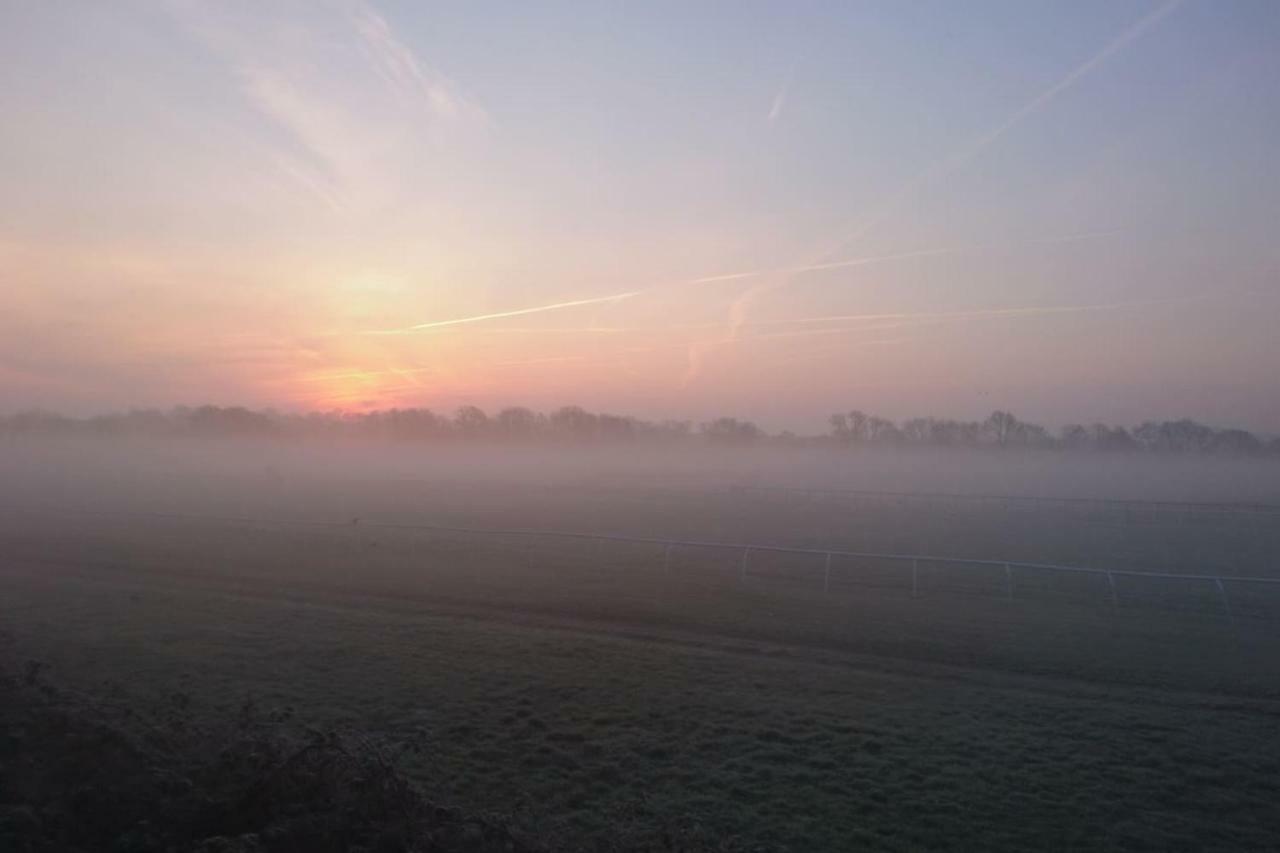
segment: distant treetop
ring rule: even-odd
[[[506,407],[491,415],[471,404],[459,408],[451,416],[423,408],[398,408],[358,413],[340,411],[297,413],[204,405],[167,410],[137,410],[78,419],[40,410],[0,417],[0,435],[52,435],[166,437],[350,438],[401,441],[474,441],[583,444],[633,442],[674,444],[824,446],[838,448],[877,447],[941,447],[1099,452],[1137,452],[1245,456],[1280,455],[1280,438],[1265,439],[1239,428],[1217,429],[1188,419],[1145,422],[1133,428],[1102,423],[1065,425],[1055,434],[1040,425],[1023,421],[1010,412],[997,410],[981,422],[932,417],[912,417],[899,422],[855,409],[831,415],[826,434],[800,435],[787,431],[772,436],[750,420],[722,416],[699,424],[684,420],[648,421],[629,416],[591,412],[579,406],[565,406],[546,414],[522,407]]]

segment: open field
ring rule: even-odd
[[[411,525],[538,528],[638,536],[1091,565],[1112,569],[1275,576],[1280,532],[1248,515],[1126,513],[1110,508],[1013,507],[984,502],[860,501],[624,480],[537,483],[498,476],[433,484],[425,477],[342,480],[340,488],[255,473],[256,490],[236,471],[163,492],[157,485],[115,490],[101,477],[72,492],[45,486],[8,497],[0,526],[0,618],[21,653],[49,661],[60,677],[85,686],[106,679],[155,695],[187,693],[203,708],[233,708],[246,696],[297,709],[301,717],[396,739],[421,732],[431,747],[410,767],[436,796],[478,810],[519,811],[588,847],[662,815],[691,814],[725,835],[787,849],[1271,849],[1280,840],[1280,604],[1272,594],[1233,587],[1229,619],[1212,584],[1123,578],[1117,607],[1099,578],[1019,570],[1011,599],[1003,572],[942,563],[922,568],[916,597],[902,565],[872,560],[837,560],[828,583],[820,557],[753,552],[744,575],[740,550],[621,542],[424,530]]]

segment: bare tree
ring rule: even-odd
[[[892,420],[873,416],[868,419],[868,436],[870,441],[879,443],[896,442],[901,438],[901,432]]]
[[[721,417],[701,425],[700,430],[707,440],[714,443],[733,444],[745,444],[754,442],[762,436],[762,431],[752,422],[730,417]]]
[[[454,425],[459,434],[465,437],[472,438],[480,437],[486,433],[490,424],[487,414],[481,409],[472,405],[464,405],[457,410],[454,417]]]
[[[508,438],[528,438],[539,432],[540,416],[528,408],[522,407],[508,407],[499,411],[494,419],[495,430],[498,434]]]
[[[869,416],[859,410],[853,410],[848,413],[848,421],[851,439],[855,442],[862,442],[866,440],[868,435],[868,428]]]
[[[916,417],[902,423],[901,434],[907,442],[915,444],[923,444],[927,442],[930,436],[932,419],[928,418]]]
[[[837,413],[830,416],[829,420],[833,437],[840,443],[848,443],[851,439],[851,433],[848,418],[844,413]]]
[[[586,441],[593,440],[599,435],[599,417],[578,406],[564,406],[552,413],[549,418],[550,426],[554,432],[564,437],[579,441]]]
[[[982,425],[982,431],[991,436],[996,445],[1002,447],[1007,446],[1018,430],[1019,422],[1017,418],[1010,413],[1000,410],[995,410]]]

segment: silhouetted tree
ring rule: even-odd
[[[473,405],[464,405],[457,410],[454,417],[454,427],[461,436],[468,438],[480,437],[487,433],[490,423],[488,416],[483,410]]]
[[[868,436],[870,441],[880,443],[898,442],[901,438],[901,432],[892,420],[873,416],[868,419]]]
[[[623,415],[590,412],[578,406],[565,406],[546,416],[523,407],[505,407],[492,419],[476,406],[462,406],[450,420],[422,407],[358,413],[335,411],[282,414],[271,410],[253,411],[243,407],[181,406],[166,412],[145,409],[78,419],[44,411],[23,412],[0,418],[0,435],[114,435],[356,437],[404,440],[430,440],[453,434],[467,438],[493,437],[520,441],[551,437],[574,443],[632,441],[688,442],[695,440],[692,422],[677,420],[650,422]],[[1021,421],[1008,412],[996,411],[982,423],[930,417],[909,418],[900,427],[890,420],[853,409],[830,416],[830,437],[839,445],[867,444],[960,447],[979,446],[985,441],[999,447],[1109,452],[1144,450],[1156,452],[1237,455],[1280,454],[1280,437],[1263,438],[1242,429],[1214,429],[1189,419],[1144,423],[1131,433],[1122,426],[1071,424],[1062,428],[1057,439],[1041,426]],[[719,418],[699,425],[697,436],[712,443],[745,443],[769,438],[756,424],[734,418]],[[794,445],[823,441],[787,433],[772,439],[776,442]]]
[[[1015,442],[1018,446],[1036,449],[1047,449],[1055,446],[1052,436],[1043,426],[1024,422],[1020,422],[1019,427],[1015,434]]]
[[[437,436],[445,430],[445,425],[440,418],[428,409],[392,409],[382,413],[370,413],[364,417],[373,430],[398,440],[423,440]]]
[[[927,442],[931,433],[931,419],[919,417],[915,417],[903,422],[901,429],[903,439],[909,443],[916,444],[923,444]]]
[[[1088,429],[1080,424],[1069,424],[1060,430],[1060,441],[1062,448],[1070,450],[1086,450],[1092,448],[1092,440]]]
[[[528,408],[522,407],[507,407],[498,412],[494,419],[495,431],[500,435],[506,438],[530,438],[539,432],[541,427],[540,416]]]
[[[637,432],[636,421],[628,417],[604,414],[599,414],[597,418],[597,428],[599,437],[608,440],[626,440],[635,439]]]
[[[762,434],[759,428],[752,422],[730,417],[721,417],[701,425],[700,429],[703,434],[710,442],[724,444],[744,444],[751,443],[760,438]]]
[[[274,431],[274,425],[265,414],[251,411],[243,407],[233,407],[201,406],[197,408],[185,411],[185,429],[198,435],[217,436],[237,436],[264,435]]]
[[[981,427],[977,422],[960,422],[954,420],[929,418],[928,423],[928,433],[930,443],[940,446],[976,446],[979,442]]]
[[[983,432],[990,436],[996,445],[1002,447],[1006,446],[1016,434],[1019,427],[1019,420],[1010,413],[1000,410],[995,410],[982,425]]]
[[[851,410],[848,415],[848,420],[851,437],[854,442],[864,442],[867,438],[869,416],[859,410]]]
[[[1128,430],[1121,426],[1113,427],[1100,423],[1095,423],[1090,429],[1091,440],[1093,449],[1101,451],[1130,451],[1138,448],[1138,444]]]
[[[656,433],[660,436],[667,439],[677,440],[686,439],[692,434],[693,428],[692,422],[687,420],[665,420],[656,426]]]
[[[853,410],[847,413],[838,413],[831,416],[829,420],[831,427],[831,435],[841,444],[857,443],[863,443],[872,439],[873,421],[884,423],[882,419],[874,418],[859,410]]]
[[[594,414],[589,412],[578,406],[566,406],[558,409],[550,415],[549,420],[552,431],[563,437],[579,441],[586,441],[593,440],[598,436],[599,424],[599,418]]]
[[[849,426],[847,414],[841,413],[837,413],[830,416],[829,421],[831,428],[831,434],[839,443],[848,443],[851,439],[851,432]]]
[[[1239,429],[1227,429],[1217,432],[1212,439],[1211,450],[1216,453],[1247,455],[1255,455],[1261,453],[1264,449],[1263,443],[1250,432]]]
[[[1150,421],[1143,423],[1134,432],[1134,437],[1144,449],[1165,452],[1206,452],[1212,447],[1214,434],[1212,429],[1189,419],[1183,419],[1178,421],[1166,421],[1158,423]]]

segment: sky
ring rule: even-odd
[[[977,418],[999,407],[1044,424],[1189,418],[1280,433],[1280,6],[1270,0],[919,2],[428,3],[405,0],[325,0],[256,2],[0,0],[0,413],[38,407],[74,413],[205,403],[302,410],[580,405],[652,418],[748,417],[769,428],[819,432],[835,410]]]

